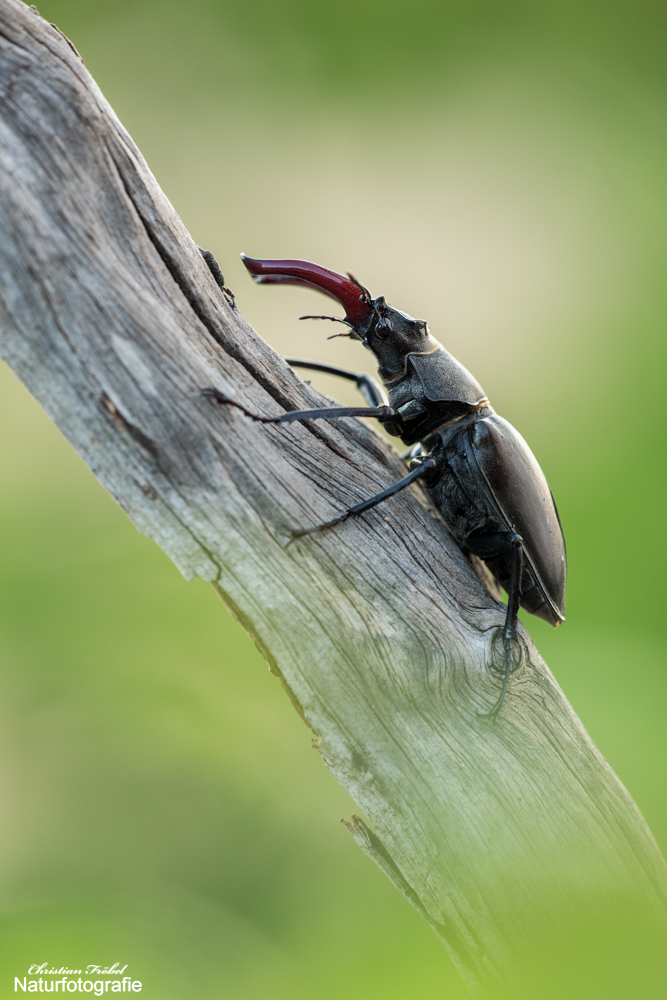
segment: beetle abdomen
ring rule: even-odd
[[[566,559],[564,539],[556,506],[545,477],[531,450],[518,432],[503,417],[493,414],[476,422],[468,434],[472,454],[495,502],[509,528],[522,536],[525,557],[537,582],[536,592],[522,593],[521,604],[530,612],[538,615],[555,625],[564,620],[564,602],[566,575]]]

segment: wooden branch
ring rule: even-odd
[[[440,935],[459,970],[473,989],[510,981],[536,930],[548,934],[585,904],[601,911],[612,897],[634,899],[656,920],[664,918],[667,872],[653,838],[626,791],[597,751],[524,632],[529,659],[512,681],[498,720],[479,719],[498,697],[499,679],[492,669],[492,637],[505,614],[448,534],[419,488],[335,529],[286,545],[290,528],[314,524],[387,486],[403,473],[396,453],[354,419],[280,427],[259,425],[201,395],[211,385],[266,416],[317,404],[321,397],[299,379],[226,300],[185,228],[65,36],[18,0],[0,0],[0,323],[2,354],[139,529],[156,540],[186,576],[208,579],[257,644],[314,735],[323,760],[365,813],[348,825],[353,836]]]

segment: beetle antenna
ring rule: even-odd
[[[332,335],[326,338],[327,340],[339,338],[337,337],[350,337],[352,336],[352,332],[342,332],[344,333],[340,333]]]
[[[351,328],[353,328],[351,323],[345,319],[333,316],[325,315],[306,315],[299,317],[299,320],[313,319],[328,320],[341,323]]]

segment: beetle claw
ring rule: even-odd
[[[490,711],[485,713],[477,713],[478,718],[487,719],[494,719],[497,715],[503,703],[508,686],[509,680],[514,668],[513,643],[518,646],[519,653],[516,668],[520,667],[522,656],[522,646],[518,641],[516,636],[510,637],[503,628],[501,633],[503,648],[503,658],[505,667],[501,692],[496,702]]]
[[[507,689],[510,675],[512,667],[511,660],[507,664],[501,693],[494,707],[488,713],[477,713],[478,718],[485,719],[494,719],[497,715],[503,702]]]

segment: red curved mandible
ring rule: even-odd
[[[242,261],[257,283],[270,284],[295,284],[313,288],[330,296],[338,301],[346,311],[346,317],[352,324],[370,319],[373,311],[369,296],[363,289],[348,278],[328,269],[304,260],[257,260],[241,254]]]

